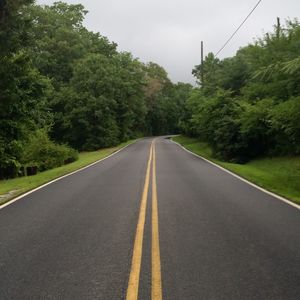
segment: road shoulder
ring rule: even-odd
[[[173,142],[173,143],[178,145],[180,147],[185,151],[203,160],[204,160],[214,166],[231,175],[259,190],[283,202],[300,210],[300,206],[297,202],[296,204],[297,199],[289,199],[275,193],[274,192],[256,184],[256,183],[251,181],[247,178],[243,177],[243,174],[238,174],[228,169],[222,165],[222,166],[215,160],[213,161],[208,158],[198,154],[193,151],[186,146],[185,143],[180,142],[175,138],[173,137],[169,139]]]
[[[94,152],[96,154],[86,159],[80,159],[73,163],[46,171],[33,176],[29,176],[20,178],[12,179],[0,182],[1,187],[0,191],[2,192],[0,195],[0,210],[7,206],[38,190],[43,188],[48,185],[53,183],[66,177],[81,171],[105,160],[118,153],[124,149],[138,141],[139,140],[131,140],[115,147],[104,149],[99,150]]]

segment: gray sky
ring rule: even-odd
[[[82,3],[89,12],[85,21],[85,25],[88,29],[102,34],[117,43],[119,51],[129,51],[143,62],[153,61],[164,67],[174,82],[180,81],[194,83],[194,78],[191,73],[194,66],[200,63],[200,44],[203,39],[205,53],[212,52],[216,53],[224,43],[255,5],[258,0],[97,0],[64,0],[68,3]],[[252,42],[254,38],[262,36],[264,32],[271,31],[277,16],[283,20],[287,18],[300,18],[300,0],[263,0],[252,15],[234,38],[220,54],[220,58],[233,56],[240,47]],[[56,1],[48,0],[35,0],[39,4],[51,4]]]

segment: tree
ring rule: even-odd
[[[101,54],[91,54],[76,63],[74,67],[74,74],[70,84],[70,90],[63,90],[71,95],[70,100],[66,100],[66,105],[64,109],[67,113],[64,115],[65,121],[65,129],[64,141],[79,149],[91,150],[114,145],[129,138],[140,134],[144,123],[145,108],[143,94],[143,75],[142,66],[138,61],[133,59],[128,53],[121,53],[111,57],[107,57]]]
[[[48,116],[46,104],[46,98],[50,88],[49,81],[38,72],[34,67],[26,50],[29,42],[28,31],[31,23],[27,16],[23,13],[24,5],[32,2],[30,1],[5,1],[1,3],[0,36],[1,40],[0,47],[0,147],[0,177],[6,177],[15,176],[20,166],[20,158],[22,154],[22,145],[26,140],[30,131],[48,122]]]
[[[31,20],[24,12],[24,7],[29,4],[33,3],[33,0],[1,0],[0,5],[0,53],[1,57],[5,55],[11,55],[17,52],[22,48],[28,44],[29,40],[28,30],[31,26]]]
[[[192,70],[192,74],[197,78],[199,84],[201,84],[203,91],[206,95],[211,95],[215,94],[216,90],[217,89],[220,76],[219,74],[220,72],[220,61],[219,59],[215,57],[213,53],[209,53],[205,58],[203,64],[204,65],[198,65]],[[203,72],[203,82],[201,82],[201,75]]]
[[[209,143],[214,151],[215,155],[225,160],[243,162],[262,155],[299,154],[299,125],[300,65],[299,61],[300,53],[299,43],[300,39],[300,26],[297,20],[288,20],[284,28],[279,24],[274,28],[274,32],[265,34],[263,38],[259,39],[252,44],[240,49],[234,57],[221,60],[215,58],[213,54],[209,54],[205,59],[203,65],[195,66],[193,73],[199,81],[202,71],[204,75],[204,81],[199,88],[194,90],[186,103],[186,118],[184,124],[184,129],[188,134],[192,134]]]
[[[33,20],[34,27],[32,27],[31,34],[35,41],[32,45],[31,49],[35,64],[42,74],[50,78],[56,89],[63,85],[67,84],[72,78],[73,67],[73,63],[77,60],[82,58],[90,53],[100,53],[107,56],[116,53],[116,43],[111,43],[105,38],[96,33],[89,32],[82,24],[82,23],[87,12],[81,4],[71,5],[61,2],[56,2],[51,6],[39,6],[37,5],[28,7],[28,13]]]

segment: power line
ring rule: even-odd
[[[255,6],[250,12],[247,16],[234,32],[224,44],[220,49],[215,55],[217,57],[220,52],[222,51],[235,35],[244,24],[254,11],[258,6],[262,0],[259,0]]]

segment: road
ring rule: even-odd
[[[0,210],[0,299],[129,299],[175,300],[196,299],[300,299],[300,210],[285,203],[261,191],[184,150],[179,146],[163,138],[141,140],[102,162],[53,183],[23,198]]]

